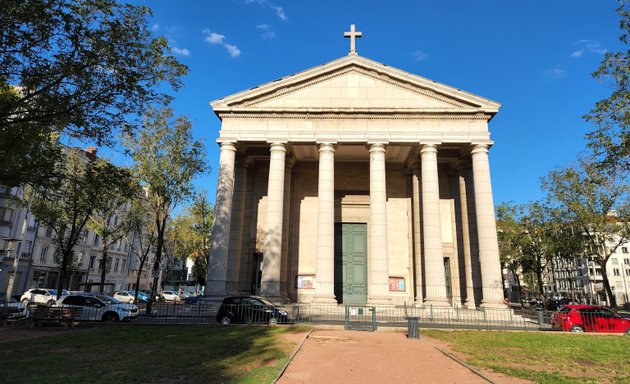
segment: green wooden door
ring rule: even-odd
[[[365,304],[367,301],[367,224],[363,223],[335,223],[335,294],[339,303],[350,304]]]

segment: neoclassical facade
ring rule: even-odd
[[[211,106],[222,122],[218,140],[220,151],[214,227],[205,295],[216,298],[239,293],[256,293],[277,301],[341,304],[406,304],[473,307],[477,306],[502,307],[503,297],[488,154],[491,144],[488,123],[501,107],[498,103],[359,56],[352,47],[349,55],[325,64],[212,102]]]

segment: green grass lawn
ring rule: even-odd
[[[630,383],[630,337],[623,335],[597,335],[542,332],[456,331],[423,330],[422,335],[441,340],[447,343],[453,351],[467,363],[475,367],[488,369],[539,383]]]
[[[305,331],[305,328],[269,327],[224,327],[220,328],[203,326],[150,326],[133,325],[84,330],[61,335],[0,344],[0,382],[5,384],[14,383],[169,383],[271,383],[286,362],[295,345],[283,338],[282,333]]]

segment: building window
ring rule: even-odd
[[[126,266],[126,259],[123,259],[122,261],[122,265],[121,269],[124,273]]]
[[[78,266],[82,266],[83,262],[84,255],[84,251],[80,251],[82,252],[79,252],[79,257],[78,255],[77,262]]]
[[[5,207],[0,207],[0,221],[8,222],[12,222],[11,221],[13,214],[13,209]]]
[[[100,238],[98,234],[96,234],[94,240],[94,245],[99,245],[100,241]]]
[[[46,227],[46,231],[45,236],[47,238],[51,238],[53,233],[53,231],[52,227]]]
[[[614,268],[616,269],[613,269],[613,272],[614,276],[620,276],[620,270],[618,268]]]
[[[612,264],[614,265],[618,265],[619,263],[617,258],[612,258]]]
[[[96,256],[91,256],[90,258],[89,267],[90,269],[94,269]]]
[[[630,269],[626,269],[625,272],[626,276],[630,276]]]
[[[629,251],[628,247],[622,247],[622,253],[627,254],[629,253]]]
[[[624,264],[629,265],[630,265],[630,258],[624,258]]]
[[[597,276],[601,276],[602,275],[601,268],[597,268],[595,269],[595,273]]]
[[[84,230],[83,232],[83,236],[82,241],[84,244],[87,243],[89,234],[89,231],[88,230]]]
[[[119,271],[119,265],[120,259],[118,258],[116,258],[115,262],[114,271],[117,272]]]
[[[40,256],[40,262],[46,263],[47,261],[47,259],[48,247],[44,247],[41,249]]]

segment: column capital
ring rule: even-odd
[[[433,143],[423,143],[421,144],[420,145],[420,151],[419,149],[420,154],[427,153],[436,153],[438,152],[437,148],[437,144]]]
[[[334,152],[336,147],[336,142],[317,142],[319,152]]]
[[[471,154],[474,155],[478,153],[483,153],[487,154],[489,149],[489,145],[487,144],[473,144],[471,151]]]
[[[275,141],[274,142],[270,142],[270,149],[272,152],[277,151],[287,152],[286,151],[286,144],[285,142]]]
[[[234,141],[220,141],[222,142],[218,142],[221,150],[227,150],[236,152],[236,142]]]
[[[368,143],[370,153],[375,152],[383,152],[383,154],[386,150],[387,143],[385,142],[374,142],[372,143]]]

